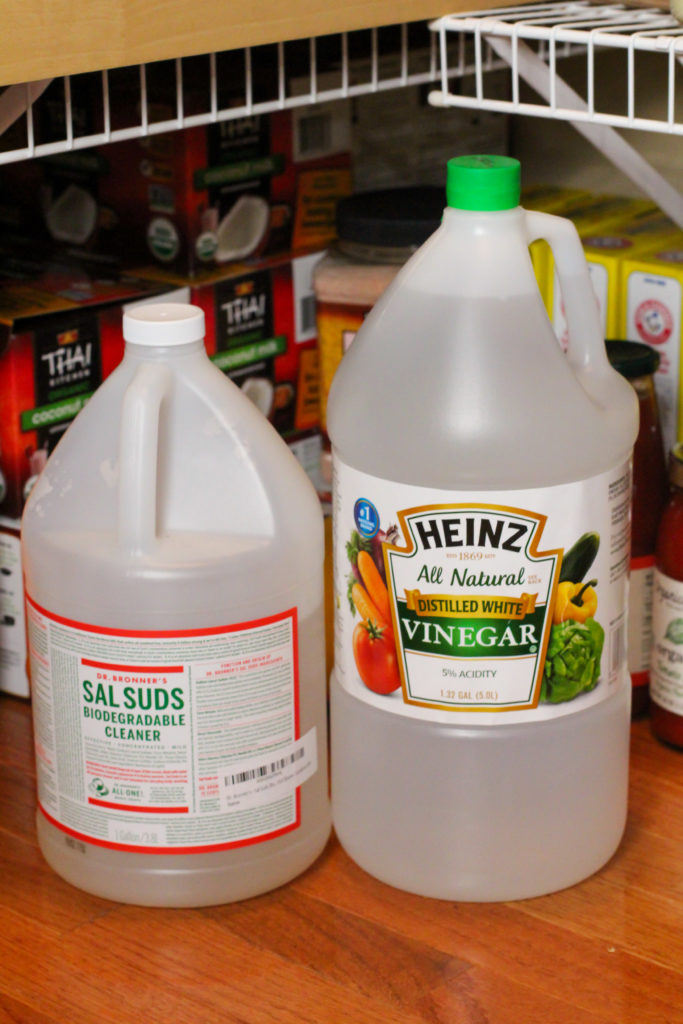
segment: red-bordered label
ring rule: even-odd
[[[68,835],[107,848],[158,854],[213,852],[266,841],[300,827],[300,785],[318,769],[315,730],[300,736],[297,609],[242,623],[189,630],[127,630],[84,623],[50,612],[28,596],[28,620],[32,670],[40,808],[45,818]]]

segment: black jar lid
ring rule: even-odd
[[[612,366],[627,379],[631,379],[655,373],[660,363],[660,356],[654,349],[644,343],[625,340],[606,340],[606,346],[608,358]]]
[[[411,249],[420,246],[439,227],[446,204],[445,188],[438,186],[404,186],[360,193],[341,199],[337,206],[337,232],[340,240],[375,247],[400,248]]]

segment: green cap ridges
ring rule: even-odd
[[[447,164],[447,203],[449,207],[467,210],[490,211],[510,209],[520,205],[520,164],[518,160],[509,157],[493,155],[468,155],[450,159]]]

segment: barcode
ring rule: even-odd
[[[300,333],[306,333],[314,330],[315,326],[316,308],[316,302],[315,295],[305,295],[300,300]]]
[[[298,154],[301,159],[309,153],[328,149],[332,146],[332,117],[328,114],[316,114],[299,119],[298,125]]]
[[[232,786],[241,784],[245,782],[262,779],[295,763],[305,756],[305,748],[302,746],[286,757],[261,765],[257,767],[233,774],[225,776],[224,780],[225,786]]]

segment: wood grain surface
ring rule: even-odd
[[[631,797],[628,829],[618,853],[602,871],[580,885],[547,897],[507,904],[455,904],[411,896],[373,880],[351,862],[333,837],[319,862],[287,887],[245,903],[195,910],[158,910],[119,905],[87,895],[63,882],[45,864],[35,842],[35,786],[29,705],[6,696],[0,699],[0,1024],[329,1024],[676,1024],[683,1021],[683,756],[652,738],[647,720],[633,724],[632,736]]]
[[[326,0],[251,0],[247,3],[236,0],[113,0],[10,0],[2,4],[2,31],[0,35],[0,85],[15,83],[249,46],[431,18],[461,10],[471,10],[505,5],[505,0],[353,0],[345,3],[331,3]]]

